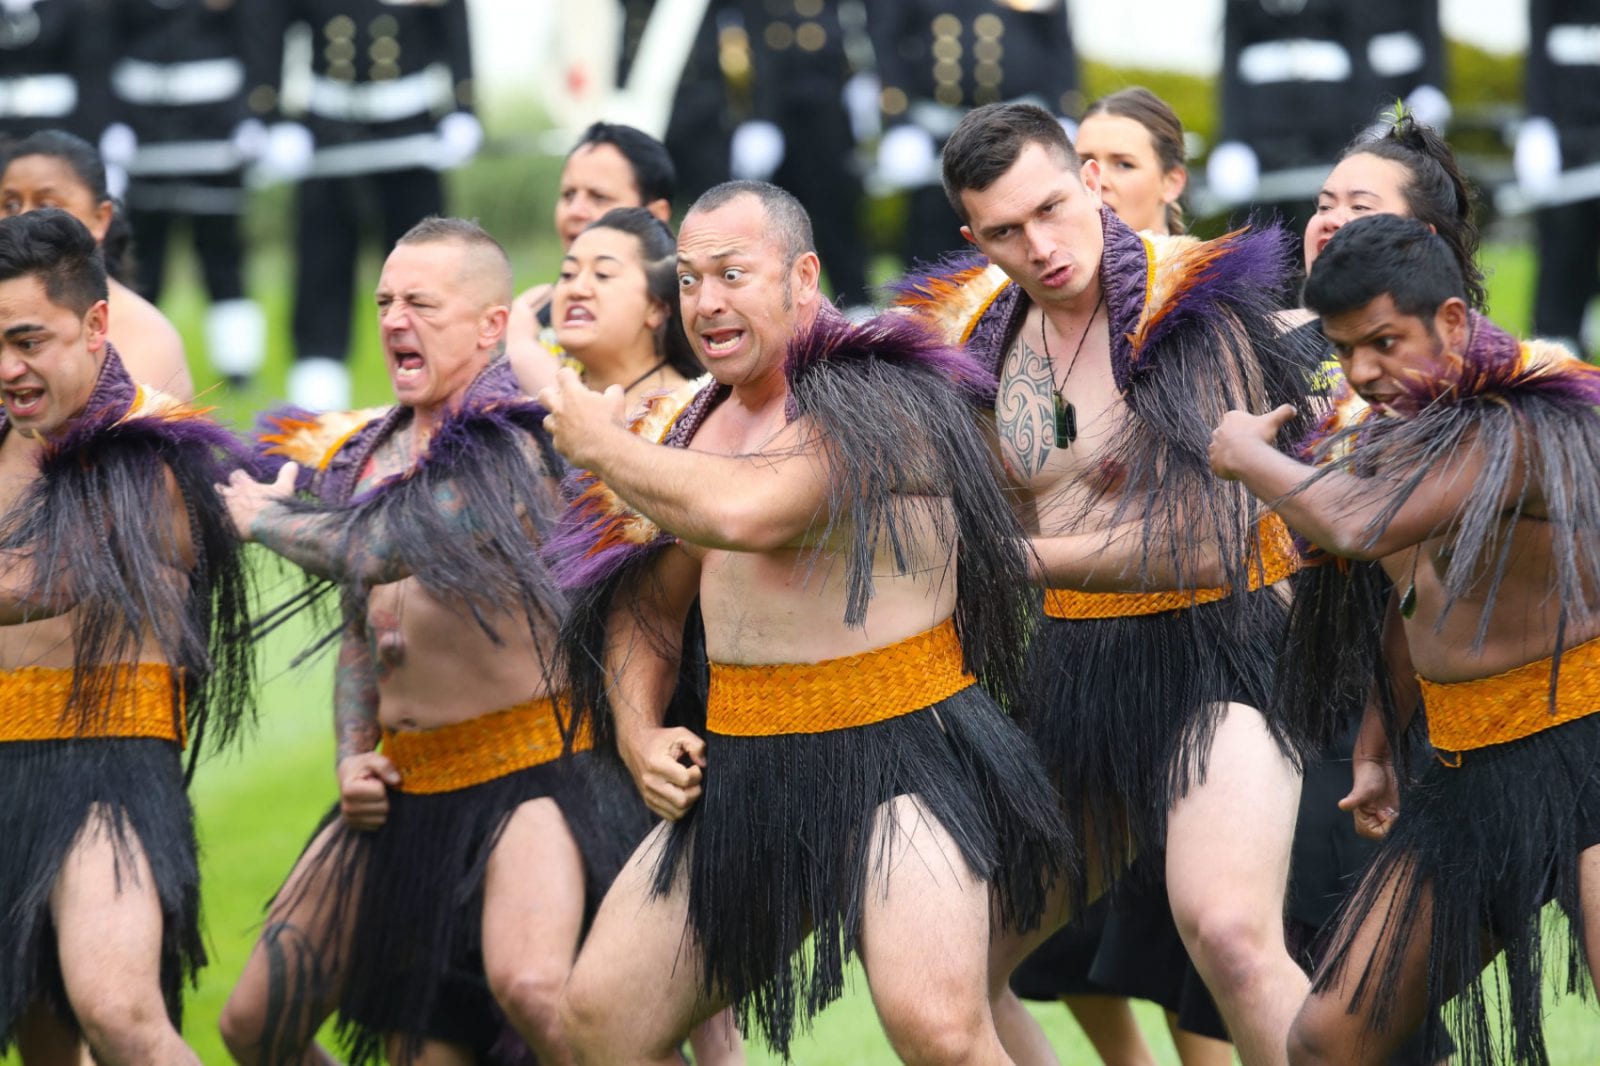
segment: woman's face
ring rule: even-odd
[[[1138,120],[1102,112],[1091,115],[1081,122],[1075,148],[1082,160],[1096,160],[1100,168],[1102,200],[1132,229],[1167,233],[1166,210],[1182,193],[1186,180],[1186,170],[1180,166],[1163,172],[1151,133]]]
[[[1305,267],[1308,273],[1324,246],[1345,223],[1368,214],[1389,214],[1408,217],[1412,214],[1403,191],[1412,174],[1402,164],[1360,151],[1341,161],[1329,175],[1317,197],[1316,213],[1307,225],[1304,240]]]
[[[12,159],[0,177],[0,211],[7,217],[45,208],[60,208],[71,214],[86,226],[98,241],[103,239],[111,221],[113,206],[109,200],[98,201],[66,161],[55,156],[35,154]]]
[[[563,262],[552,296],[552,321],[557,341],[566,350],[582,358],[582,352],[621,352],[640,342],[641,336],[653,345],[653,333],[668,317],[667,309],[651,297],[637,237],[601,226],[583,231],[574,240]]]

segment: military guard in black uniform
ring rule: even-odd
[[[1515,156],[1518,180],[1525,193],[1544,205],[1537,211],[1538,275],[1534,315],[1534,333],[1557,339],[1581,352],[1585,308],[1600,291],[1600,0],[1530,0],[1530,41],[1527,56],[1527,119],[1519,134]]]
[[[693,202],[704,190],[729,179],[729,145],[743,97],[747,96],[751,76],[749,47],[737,0],[709,0],[675,93],[668,126],[662,139],[677,169],[678,191],[684,203]],[[625,83],[641,39],[655,7],[654,0],[623,0],[623,43],[618,66],[618,83]],[[630,122],[629,116],[619,115],[617,121]]]
[[[1357,10],[1348,0],[1227,0],[1225,8],[1220,137],[1206,167],[1210,191],[1225,204],[1268,204],[1287,218],[1295,232],[1302,231],[1317,189],[1341,149],[1378,114],[1377,89],[1370,81],[1365,61],[1368,34],[1361,32]]]
[[[105,94],[106,74],[110,58],[110,34],[94,15],[107,6],[105,0],[8,0],[0,5],[0,142],[49,128],[66,129],[94,143],[110,120]]]
[[[1421,123],[1442,131],[1448,125],[1453,111],[1444,91],[1446,79],[1444,38],[1439,15],[1439,0],[1356,0],[1357,56],[1371,85],[1370,91],[1378,106],[1388,111],[1398,102]]]
[[[129,165],[128,214],[138,248],[138,289],[154,303],[164,288],[170,236],[176,222],[188,221],[211,303],[206,320],[207,349],[212,366],[232,383],[243,384],[259,370],[265,349],[265,324],[259,306],[245,296],[241,222],[245,207],[242,173],[266,137],[263,123],[251,116],[245,102],[248,83],[245,56],[256,43],[247,38],[238,5],[271,0],[121,0],[111,6],[110,21],[119,56],[110,69],[110,93],[118,118],[132,126],[139,146]]]
[[[795,195],[811,214],[817,247],[835,301],[844,306],[866,301],[865,245],[861,238],[862,180],[854,162],[855,140],[844,99],[845,86],[854,75],[838,0],[743,0],[743,9],[754,71],[753,118],[733,131],[731,169],[735,177],[771,180]]]
[[[297,360],[289,381],[290,402],[320,410],[350,407],[347,360],[354,279],[364,202],[369,194],[377,199],[384,247],[390,247],[421,217],[444,212],[440,171],[464,162],[475,153],[483,132],[473,113],[473,84],[465,0],[269,0],[261,6],[260,38],[274,47],[248,100],[259,117],[279,118],[283,36],[291,24],[306,24],[312,36],[309,95],[302,120],[314,146],[307,177],[298,188],[298,254],[293,331]],[[296,139],[291,126],[273,129],[263,162],[292,173]]]
[[[939,177],[938,157],[944,142],[970,107],[997,101],[1027,100],[1071,121],[1080,116],[1084,104],[1065,0],[873,0],[867,5],[868,23],[880,77],[884,132],[878,155],[878,176],[888,185],[909,190],[910,198],[903,251],[908,261],[927,261],[962,246],[958,220],[946,201]]]

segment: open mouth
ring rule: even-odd
[[[411,348],[393,348],[391,354],[396,370],[397,379],[406,380],[420,376],[425,366],[425,361],[421,354]]]
[[[700,331],[703,353],[713,357],[726,355],[736,350],[745,335],[742,329],[729,327]]]
[[[586,307],[575,305],[568,308],[561,323],[567,326],[592,324],[595,320],[594,314]]]
[[[1065,284],[1071,273],[1071,265],[1063,265],[1049,271],[1041,276],[1042,284],[1050,288],[1060,287]]]
[[[4,389],[3,397],[6,410],[13,418],[25,418],[38,414],[42,408],[46,392],[40,388]]]

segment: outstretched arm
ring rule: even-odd
[[[1241,481],[1255,496],[1270,503],[1288,525],[1320,547],[1343,557],[1373,561],[1449,531],[1478,487],[1484,461],[1482,450],[1469,444],[1428,471],[1385,526],[1373,537],[1372,528],[1388,507],[1394,482],[1382,473],[1370,478],[1346,473],[1325,473],[1313,483],[1306,483],[1318,470],[1277,450],[1274,443],[1279,429],[1296,415],[1290,404],[1258,417],[1242,411],[1229,411],[1213,433],[1209,452],[1212,469],[1220,477]],[[1524,489],[1524,478],[1513,474],[1506,489],[1507,507],[1520,498]]]
[[[826,459],[804,422],[793,422],[778,432],[760,454],[729,456],[658,445],[629,432],[624,424],[622,391],[615,387],[597,395],[583,386],[573,371],[564,368],[540,399],[551,412],[546,423],[557,449],[578,467],[592,471],[627,503],[673,535],[698,546],[735,551],[766,551],[802,543],[809,534],[820,533],[827,519],[829,474]]]
[[[667,548],[633,595],[613,607],[608,624],[603,660],[619,751],[649,809],[669,821],[682,817],[699,797],[705,765],[705,741],[687,729],[664,727],[663,718],[679,676],[683,628],[699,585],[700,563],[677,545]]]

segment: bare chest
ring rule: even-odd
[[[8,512],[22,497],[38,477],[38,446],[17,432],[8,432],[0,446],[0,515]]]

